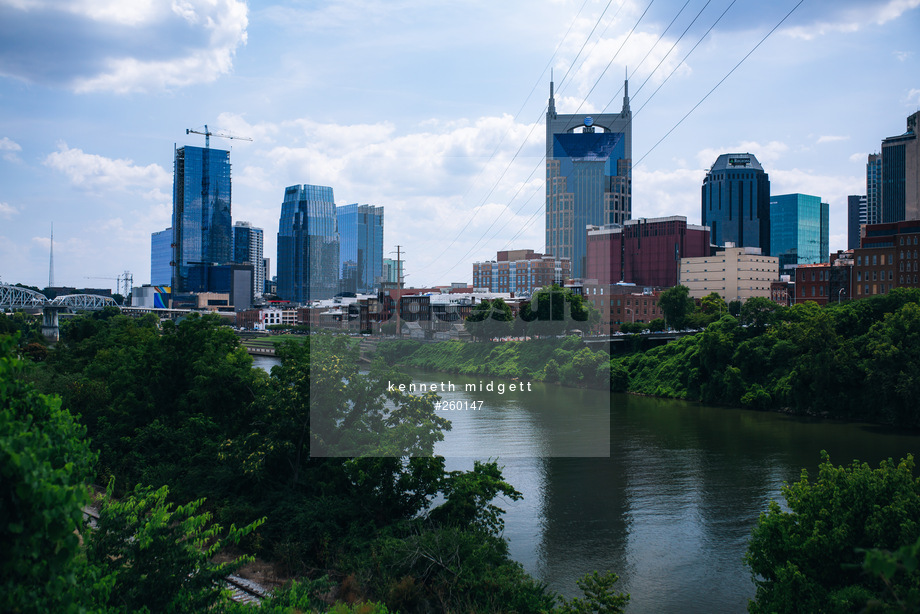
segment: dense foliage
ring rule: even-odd
[[[910,456],[896,464],[890,460],[882,462],[877,470],[855,461],[850,467],[835,467],[825,454],[816,480],[810,482],[804,470],[800,481],[782,488],[787,510],[773,500],[768,512],[762,514],[753,532],[746,557],[757,587],[756,597],[749,605],[750,612],[860,612],[870,601],[880,606],[887,603],[893,606],[902,599],[916,599],[920,590],[920,575],[911,546],[920,538],[920,478],[914,477],[914,461]],[[897,563],[880,556],[881,549],[893,551],[906,544],[910,546],[899,551],[902,565],[913,554],[913,563],[897,575]],[[864,569],[865,554],[861,549],[876,549],[865,563],[866,570],[884,572],[884,575],[868,575]]]
[[[739,319],[726,314],[697,335],[685,337],[661,347],[611,360],[612,381],[616,390],[761,409],[777,409],[842,418],[868,420],[912,427],[920,426],[916,402],[920,395],[920,290],[896,289],[889,294],[825,307],[810,302],[785,309],[765,299],[750,299],[741,307]]]
[[[90,501],[86,485],[95,457],[85,439],[85,429],[62,407],[60,398],[42,395],[22,380],[23,361],[15,357],[16,338],[0,335],[0,544],[0,612],[58,612],[77,611],[81,588],[76,560],[79,539],[76,531],[82,524],[81,506]]]
[[[74,534],[93,460],[80,426],[64,411],[62,437],[90,457],[62,465],[62,452],[51,451],[51,468],[63,469],[60,514],[71,520],[36,531],[66,564],[83,561],[72,574],[62,567],[43,571],[37,562],[33,588],[52,576],[87,587],[77,606],[100,611],[149,608],[182,611],[240,609],[227,603],[214,579],[227,569],[209,559],[225,541],[277,563],[279,571],[302,580],[266,604],[269,612],[323,611],[331,595],[355,605],[336,604],[334,611],[552,612],[557,597],[510,559],[495,496],[519,498],[495,462],[477,463],[470,472],[446,472],[443,459],[430,455],[444,425],[433,410],[434,396],[410,396],[389,387],[411,381],[380,360],[366,372],[358,372],[356,349],[347,339],[313,335],[309,344],[285,343],[277,351],[282,363],[269,374],[255,368],[234,334],[215,317],[193,317],[159,326],[155,318],[133,319],[108,309],[67,323],[58,347],[30,370],[29,377],[38,388],[61,395],[64,406],[80,414],[98,459],[93,468],[98,480],[110,480],[109,494],[103,499],[99,529],[87,537],[83,553],[77,553]],[[18,378],[13,397],[59,410],[59,402],[30,392]],[[247,527],[224,533],[217,524]],[[600,592],[617,596],[608,580]],[[36,508],[27,513],[56,520]],[[3,525],[5,530],[18,530],[14,520]],[[353,459],[356,444],[366,454]],[[20,605],[27,595],[12,593]]]
[[[601,350],[593,351],[578,337],[573,335],[563,339],[552,338],[494,343],[439,342],[426,344],[410,340],[381,342],[378,346],[377,353],[389,363],[397,363],[416,368],[449,373],[554,382],[569,386],[606,387],[609,380],[609,355]]]

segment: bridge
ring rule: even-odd
[[[5,284],[0,284],[0,310],[6,311],[21,310],[37,312],[40,308],[43,315],[42,334],[50,340],[57,341],[59,338],[59,327],[58,314],[62,311],[68,311],[74,313],[81,311],[97,311],[109,306],[119,307],[115,300],[110,297],[90,294],[77,294],[60,296],[50,300],[42,294],[31,289]]]

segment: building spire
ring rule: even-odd
[[[553,68],[551,68],[550,96],[549,99],[547,112],[548,116],[555,117],[556,115],[554,96]]]
[[[625,69],[624,91],[624,95],[622,111],[623,114],[629,114],[630,112],[629,102],[628,87],[628,69]]]

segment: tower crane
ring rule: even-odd
[[[194,133],[206,136],[205,137],[205,148],[208,149],[210,136],[220,137],[222,138],[252,141],[251,138],[210,131],[207,125],[204,125],[204,132],[193,129],[186,129],[186,134]]]

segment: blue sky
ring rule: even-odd
[[[202,145],[204,138],[184,131],[204,128],[252,138],[253,142],[212,138],[212,146],[232,149],[234,221],[248,221],[265,230],[265,252],[274,265],[280,203],[286,186],[303,183],[333,186],[337,204],[364,203],[385,206],[385,251],[403,247],[408,286],[470,281],[473,260],[493,259],[497,249],[543,248],[543,119],[552,68],[559,112],[620,110],[624,73],[629,70],[633,129],[633,217],[682,215],[699,224],[701,179],[720,152],[754,152],[769,174],[773,193],[815,193],[831,204],[831,250],[846,248],[846,195],[865,192],[865,155],[879,150],[881,139],[905,131],[905,117],[920,107],[920,0],[806,0],[690,115],[680,121],[799,1],[683,0],[430,1],[242,2],[238,0],[0,0],[0,282],[47,286],[49,233],[54,223],[55,283],[78,286],[114,284],[92,279],[132,271],[135,285],[149,282],[150,233],[170,226],[173,146]]]

